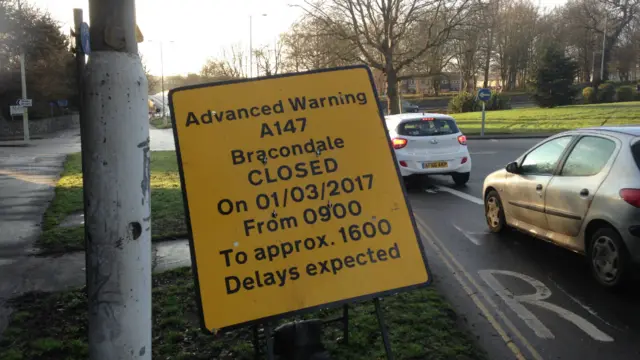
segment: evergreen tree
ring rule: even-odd
[[[46,13],[30,5],[25,0],[20,4],[13,0],[0,0],[0,116],[8,117],[9,105],[14,103],[21,95],[20,65],[19,61],[20,53],[24,50],[26,61],[26,79],[29,98],[33,99],[33,107],[29,109],[31,118],[45,117],[50,116],[51,110],[49,103],[59,100],[69,100],[72,104],[76,98],[76,83],[74,61],[74,57],[70,50],[68,35],[64,33],[60,25]]]
[[[578,69],[577,63],[573,60],[565,55],[562,50],[555,46],[551,45],[544,52],[539,62],[534,77],[531,82],[534,89],[533,100],[541,107],[552,107],[572,104],[576,94],[576,90],[573,85]]]

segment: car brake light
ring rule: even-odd
[[[468,159],[467,157],[463,157],[461,161],[461,164],[465,164],[468,160]]]
[[[405,162],[407,161],[399,161],[399,164],[403,167],[408,167],[407,163]]]
[[[631,205],[635,207],[640,208],[640,189],[627,189],[629,188],[620,190],[620,195],[622,199]]]
[[[467,145],[467,139],[465,135],[461,135],[457,137],[458,141],[461,145]]]
[[[394,149],[399,149],[404,148],[407,144],[407,140],[402,138],[395,138],[393,139],[392,140],[392,145]]]

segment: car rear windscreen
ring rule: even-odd
[[[457,134],[459,130],[454,120],[447,119],[417,119],[404,122],[398,125],[397,131],[398,135],[405,136],[431,136]]]
[[[640,170],[640,140],[638,140],[631,146],[631,150],[637,166]]]

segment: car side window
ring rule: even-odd
[[[592,176],[598,174],[604,167],[613,153],[616,147],[615,142],[609,139],[593,136],[585,136],[579,140],[567,158],[565,163],[561,172],[561,176]]]
[[[527,175],[552,175],[557,166],[561,156],[569,144],[572,140],[573,136],[565,136],[547,142],[536,148],[528,154],[526,156],[520,167],[520,174]]]

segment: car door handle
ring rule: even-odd
[[[540,184],[539,183],[536,187],[537,192],[538,191],[541,191],[543,188],[544,187]]]
[[[587,197],[589,194],[589,190],[585,188],[586,189],[582,189],[579,194],[583,197]]]

